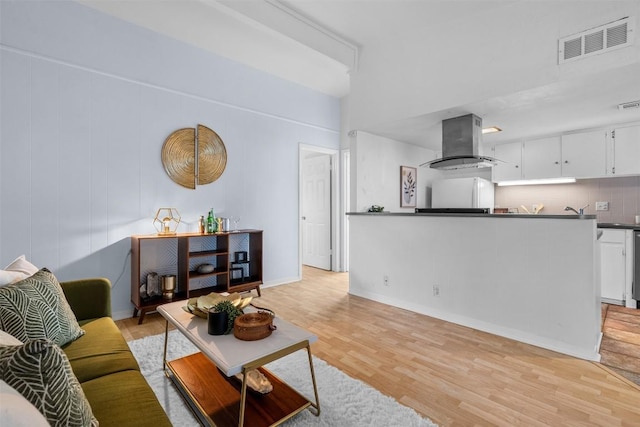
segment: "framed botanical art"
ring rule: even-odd
[[[417,171],[415,167],[401,166],[401,174],[400,193],[401,197],[400,203],[400,207],[416,207],[417,192],[416,194],[417,186]]]

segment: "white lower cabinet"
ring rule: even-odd
[[[603,233],[599,240],[600,250],[600,261],[601,296],[603,302],[624,305],[631,287],[630,281],[632,276],[628,270],[632,262],[630,237],[633,232],[619,229],[608,229],[604,228],[600,229]]]

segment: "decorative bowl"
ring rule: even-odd
[[[214,266],[211,264],[201,264],[197,269],[198,273],[205,274],[210,273],[214,271]]]

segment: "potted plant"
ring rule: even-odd
[[[242,314],[242,311],[235,306],[231,301],[223,300],[214,305],[209,312],[209,333],[215,335],[228,334],[232,331],[234,323],[236,317]],[[212,323],[219,326],[213,328],[216,333],[212,333]],[[221,327],[227,326],[225,327],[224,332],[220,333]],[[226,316],[226,325],[223,320]],[[220,316],[215,316],[215,314],[220,314]]]

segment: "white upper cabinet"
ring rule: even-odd
[[[606,132],[603,130],[592,131],[563,135],[561,139],[562,159],[562,176],[567,177],[583,178],[604,177],[606,174]]]
[[[616,128],[602,129],[511,143],[497,145],[492,148],[494,157],[502,161],[493,167],[493,182],[517,180],[526,180],[565,177],[584,178],[600,178],[608,176],[625,176],[640,175],[640,125],[635,124]]]
[[[614,160],[612,172],[613,175],[636,175],[640,174],[640,125],[638,126],[623,127],[614,129],[612,137],[613,145],[613,152]]]
[[[561,138],[558,136],[528,141],[523,142],[523,179],[530,179],[555,178],[561,176],[562,171],[561,166]]]
[[[495,159],[501,160],[492,169],[493,182],[516,180],[522,179],[522,145],[521,141],[516,143],[512,143],[497,145],[493,148]]]

